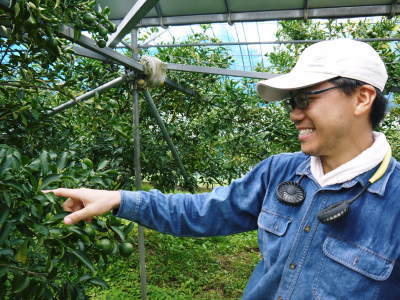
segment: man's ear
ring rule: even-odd
[[[374,87],[370,85],[367,84],[360,86],[356,95],[356,100],[354,113],[357,117],[366,113],[369,115],[369,112],[371,109],[376,96],[376,91]]]

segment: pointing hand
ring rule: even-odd
[[[63,203],[63,209],[68,212],[72,213],[64,218],[64,223],[69,225],[74,224],[82,220],[90,222],[94,216],[98,216],[118,207],[120,205],[121,197],[119,191],[115,191],[99,190],[83,188],[76,189],[58,188],[59,189],[47,190],[42,191],[43,193],[47,193],[51,192],[58,196],[69,198]]]

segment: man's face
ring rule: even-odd
[[[291,112],[290,117],[295,124],[299,132],[298,138],[300,142],[302,151],[307,154],[317,156],[331,156],[340,155],[352,145],[352,126],[354,126],[354,96],[348,96],[339,89],[335,88],[316,95],[309,95],[309,105],[303,109],[296,108]],[[326,89],[335,86],[332,82],[325,82],[303,90],[306,92]]]

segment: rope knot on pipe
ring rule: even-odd
[[[159,59],[155,57],[147,56],[142,56],[139,62],[143,65],[144,69],[144,73],[146,76],[146,82],[148,87],[154,87],[163,85],[166,78],[167,65]]]

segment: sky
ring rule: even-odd
[[[210,34],[223,42],[248,42],[271,41],[276,40],[275,35],[277,27],[277,22],[270,21],[268,22],[260,22],[234,23],[233,25],[229,25],[226,23],[219,23],[211,24],[211,29]],[[223,46],[230,50],[231,54],[235,61],[231,67],[233,69],[249,71],[254,71],[255,67],[258,63],[265,63],[265,59],[262,55],[272,50],[273,45],[236,45],[232,46]],[[151,45],[163,43],[173,43],[173,39],[175,38],[175,43],[179,43],[186,39],[185,37],[194,33],[202,32],[200,25],[188,25],[186,26],[170,26],[166,29],[160,29],[164,32],[155,39],[150,42]]]

